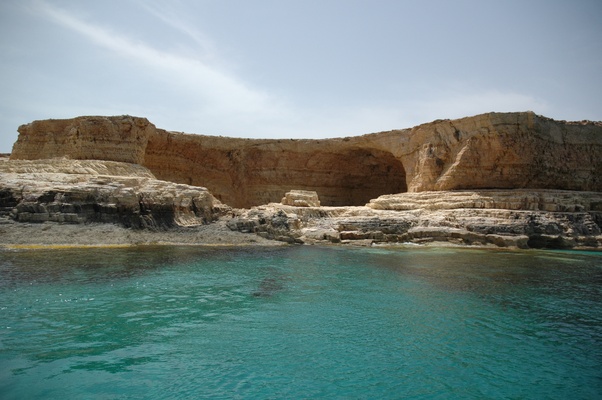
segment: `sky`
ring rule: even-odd
[[[146,117],[158,127],[174,131],[221,136],[267,138],[319,138],[352,136],[387,130],[407,128],[437,119],[458,118],[488,112],[531,111],[559,120],[602,120],[602,0],[589,0],[169,0],[1,0],[0,11],[0,153],[10,152],[20,125],[39,119],[76,117],[82,115],[130,115]]]

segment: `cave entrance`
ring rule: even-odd
[[[402,163],[389,152],[375,149],[354,148],[335,151],[316,148],[310,152],[284,151],[276,157],[269,153],[256,150],[245,155],[245,179],[236,187],[238,191],[230,194],[210,188],[215,194],[223,195],[222,201],[233,206],[246,208],[272,202],[280,202],[285,193],[291,190],[307,190],[317,192],[322,206],[362,206],[381,195],[407,192],[406,174]]]
[[[333,154],[331,159],[325,157],[315,166],[317,171],[328,171],[327,176],[323,176],[324,182],[313,190],[317,190],[322,206],[363,206],[371,200],[385,194],[403,193],[407,191],[406,174],[402,163],[390,153],[385,151],[372,149],[356,149],[340,154]]]
[[[279,203],[287,191],[298,189],[316,191],[323,206],[362,206],[381,195],[407,192],[406,172],[401,161],[388,150],[363,147],[354,141],[340,140],[237,140],[225,138],[198,138],[190,135],[176,140],[159,140],[155,137],[146,148],[145,165],[160,179],[197,186],[206,187],[214,196],[227,205],[237,208],[248,208],[270,203]]]

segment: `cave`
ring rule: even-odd
[[[257,149],[247,152],[244,157],[245,177],[238,191],[239,195],[230,192],[230,196],[223,196],[222,200],[228,204],[246,208],[272,202],[280,202],[285,193],[294,189],[317,191],[322,206],[363,206],[371,200],[385,194],[401,193],[407,191],[405,170],[401,162],[388,152],[374,149],[353,148],[349,149],[326,150],[314,149],[310,152],[288,149],[278,153],[268,152]],[[224,195],[222,191],[216,190],[215,192]]]
[[[178,139],[162,141],[160,137],[150,141],[146,151],[145,165],[160,179],[197,186],[206,187],[219,201],[236,208],[248,208],[270,203],[279,203],[287,191],[294,190],[308,190],[317,192],[322,206],[362,206],[381,195],[407,192],[406,173],[401,161],[388,151],[380,149],[361,147],[347,141],[315,140],[254,140],[231,143],[226,139],[185,136]]]
[[[406,175],[402,163],[390,153],[382,151],[366,149],[357,149],[338,155],[342,158],[332,165],[325,158],[324,163],[326,167],[330,166],[329,173],[332,179],[325,179],[325,184],[315,187],[323,206],[363,206],[371,200],[385,194],[407,192]]]

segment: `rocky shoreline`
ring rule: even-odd
[[[8,217],[0,217],[0,248],[11,249],[19,248],[113,246],[165,245],[236,246],[269,246],[294,245],[379,246],[393,247],[423,245],[506,248],[511,249],[577,249],[602,250],[602,238],[599,225],[594,226],[588,216],[565,213],[554,215],[548,212],[538,213],[527,212],[511,213],[501,210],[498,214],[488,210],[484,213],[473,213],[467,210],[424,213],[420,211],[401,213],[394,217],[390,215],[354,215],[354,210],[336,211],[334,217],[331,210],[314,209],[299,213],[289,208],[284,209],[279,205],[270,205],[249,210],[241,210],[237,216],[223,218],[205,225],[161,229],[133,228],[111,223],[73,223],[45,222],[39,223],[17,222]],[[307,216],[313,212],[317,216]]]
[[[8,249],[35,248],[92,247],[111,247],[157,245],[167,245],[188,246],[192,245],[213,246],[275,246],[286,245],[286,243],[264,239],[255,235],[245,234],[229,230],[223,221],[196,227],[184,227],[165,230],[133,229],[110,223],[98,223],[76,224],[51,222],[39,223],[20,223],[7,218],[0,218],[0,248]]]
[[[0,163],[0,245],[5,247],[26,246],[100,246],[161,244],[184,245],[252,245],[315,244],[398,246],[404,244],[436,244],[517,248],[585,248],[596,249],[602,247],[602,193],[527,189],[420,192],[380,196],[363,206],[332,207],[319,205],[318,194],[294,191],[286,194],[280,203],[272,203],[246,209],[236,209],[223,204],[204,188],[157,180],[144,168],[139,165],[104,161],[53,159],[35,161],[5,160]]]
[[[228,222],[229,228],[243,232],[255,233],[263,237],[293,243],[329,243],[375,245],[396,245],[402,243],[424,244],[441,243],[469,246],[488,246],[518,248],[553,248],[557,249],[580,248],[597,248],[602,246],[602,212],[598,210],[602,194],[583,193],[581,200],[593,199],[597,211],[592,210],[588,200],[573,205],[569,208],[581,208],[585,211],[549,211],[536,209],[522,210],[499,208],[470,208],[454,202],[448,198],[446,208],[415,208],[403,210],[375,209],[373,203],[363,207],[293,207],[280,204],[271,204],[242,211]],[[557,199],[569,194],[564,192],[545,191],[547,197]],[[437,192],[436,196],[453,198],[461,194],[456,192]],[[489,197],[480,192],[462,192],[463,197],[470,195],[477,198]],[[505,192],[506,197],[520,198],[522,193]],[[398,194],[396,198],[413,198],[415,194]],[[572,196],[581,197],[576,192]]]
[[[234,139],[178,134],[157,129],[145,119],[130,117],[81,117],[71,120],[38,121],[21,127],[19,138],[10,157],[0,157],[0,246],[110,246],[158,244],[211,245],[258,245],[313,244],[398,246],[405,244],[437,244],[510,248],[602,249],[602,124],[555,121],[529,113],[489,114],[452,121],[437,121],[407,130],[377,133],[360,137],[317,141],[270,141]],[[222,199],[231,199],[235,204],[251,204],[236,208]],[[211,189],[194,184],[204,180]],[[327,194],[323,198],[313,187]]]

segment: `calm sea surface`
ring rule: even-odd
[[[303,246],[272,249],[210,249],[194,247],[161,247],[126,249],[0,251],[0,399],[224,398],[247,399],[347,398],[570,399],[602,399],[602,253],[411,248],[407,249],[349,249]]]

